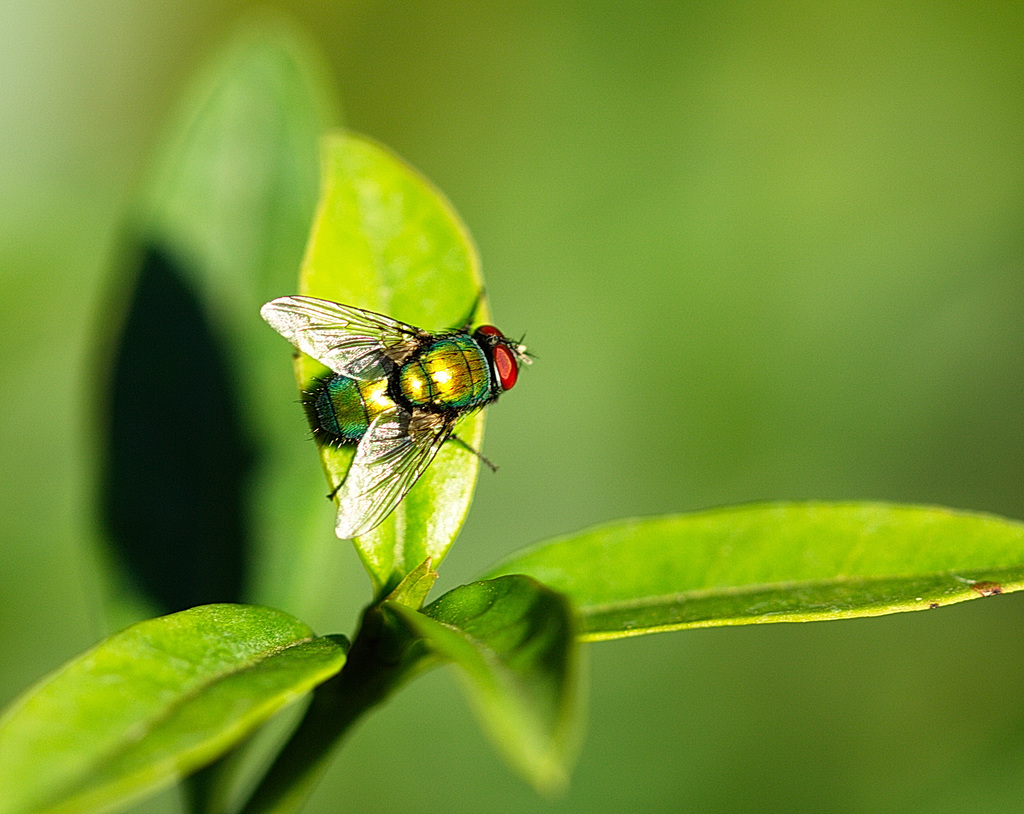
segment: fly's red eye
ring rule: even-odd
[[[499,344],[494,347],[493,356],[494,363],[502,389],[505,391],[509,390],[516,384],[518,373],[518,365],[515,356],[511,350],[503,345]]]
[[[485,335],[501,337],[504,335],[495,326],[486,324],[479,326],[475,331]]]

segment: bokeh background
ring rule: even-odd
[[[538,359],[516,390],[490,410],[486,452],[502,470],[483,474],[466,528],[442,569],[440,588],[451,588],[523,544],[617,517],[778,498],[871,499],[932,503],[1024,516],[1024,6],[1018,2],[620,3],[282,2],[321,52],[348,125],[391,146],[447,192],[480,246],[496,323],[510,333],[524,332]],[[933,612],[834,623],[703,630],[593,645],[588,732],[571,788],[562,799],[541,800],[505,767],[479,733],[451,672],[439,670],[414,684],[357,730],[309,807],[310,812],[947,811],[1024,808],[1024,598],[1005,596]],[[5,0],[0,9],[0,703],[105,634],[109,563],[96,522],[96,388],[121,232],[165,122],[188,79],[248,10],[246,2]],[[353,551],[327,536],[339,589],[317,629],[350,631],[368,589]],[[176,811],[174,792],[140,806],[139,811]]]

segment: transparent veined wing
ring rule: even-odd
[[[380,414],[372,422],[359,444],[351,466],[338,494],[338,509],[336,533],[339,538],[348,539],[365,534],[377,526],[390,514],[429,465],[452,430],[452,423],[435,414],[409,412],[399,409]]]
[[[380,314],[320,299],[303,296],[287,296],[270,301],[261,308],[261,316],[296,348],[319,361],[334,371],[355,379],[370,380],[385,378],[416,346],[424,331]]]

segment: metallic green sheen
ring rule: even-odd
[[[390,386],[395,386],[413,409],[467,411],[487,403],[492,396],[492,378],[489,361],[483,349],[471,336],[462,333],[440,336],[397,371],[397,383],[387,379],[362,382],[337,373],[321,380],[305,395],[304,403],[317,440],[322,444],[357,444],[366,433],[372,420],[383,411],[393,409],[396,405],[388,394]]]
[[[327,435],[326,440],[336,443],[358,443],[365,433],[374,417],[384,410],[393,407],[394,403],[386,396],[387,380],[371,381],[357,381],[342,375],[335,375],[323,381],[309,393],[306,402],[313,426],[318,435]]]
[[[469,335],[453,335],[440,338],[418,355],[416,359],[404,365],[399,375],[399,386],[402,396],[415,406],[431,408],[471,409],[487,402],[492,390],[490,367],[486,356],[477,342]]]

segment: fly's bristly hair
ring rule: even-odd
[[[357,445],[358,441],[335,435],[323,429],[317,409],[317,397],[329,379],[333,378],[334,374],[328,373],[313,380],[310,386],[302,391],[299,401],[303,408],[307,421],[311,438],[318,448],[343,448]]]

